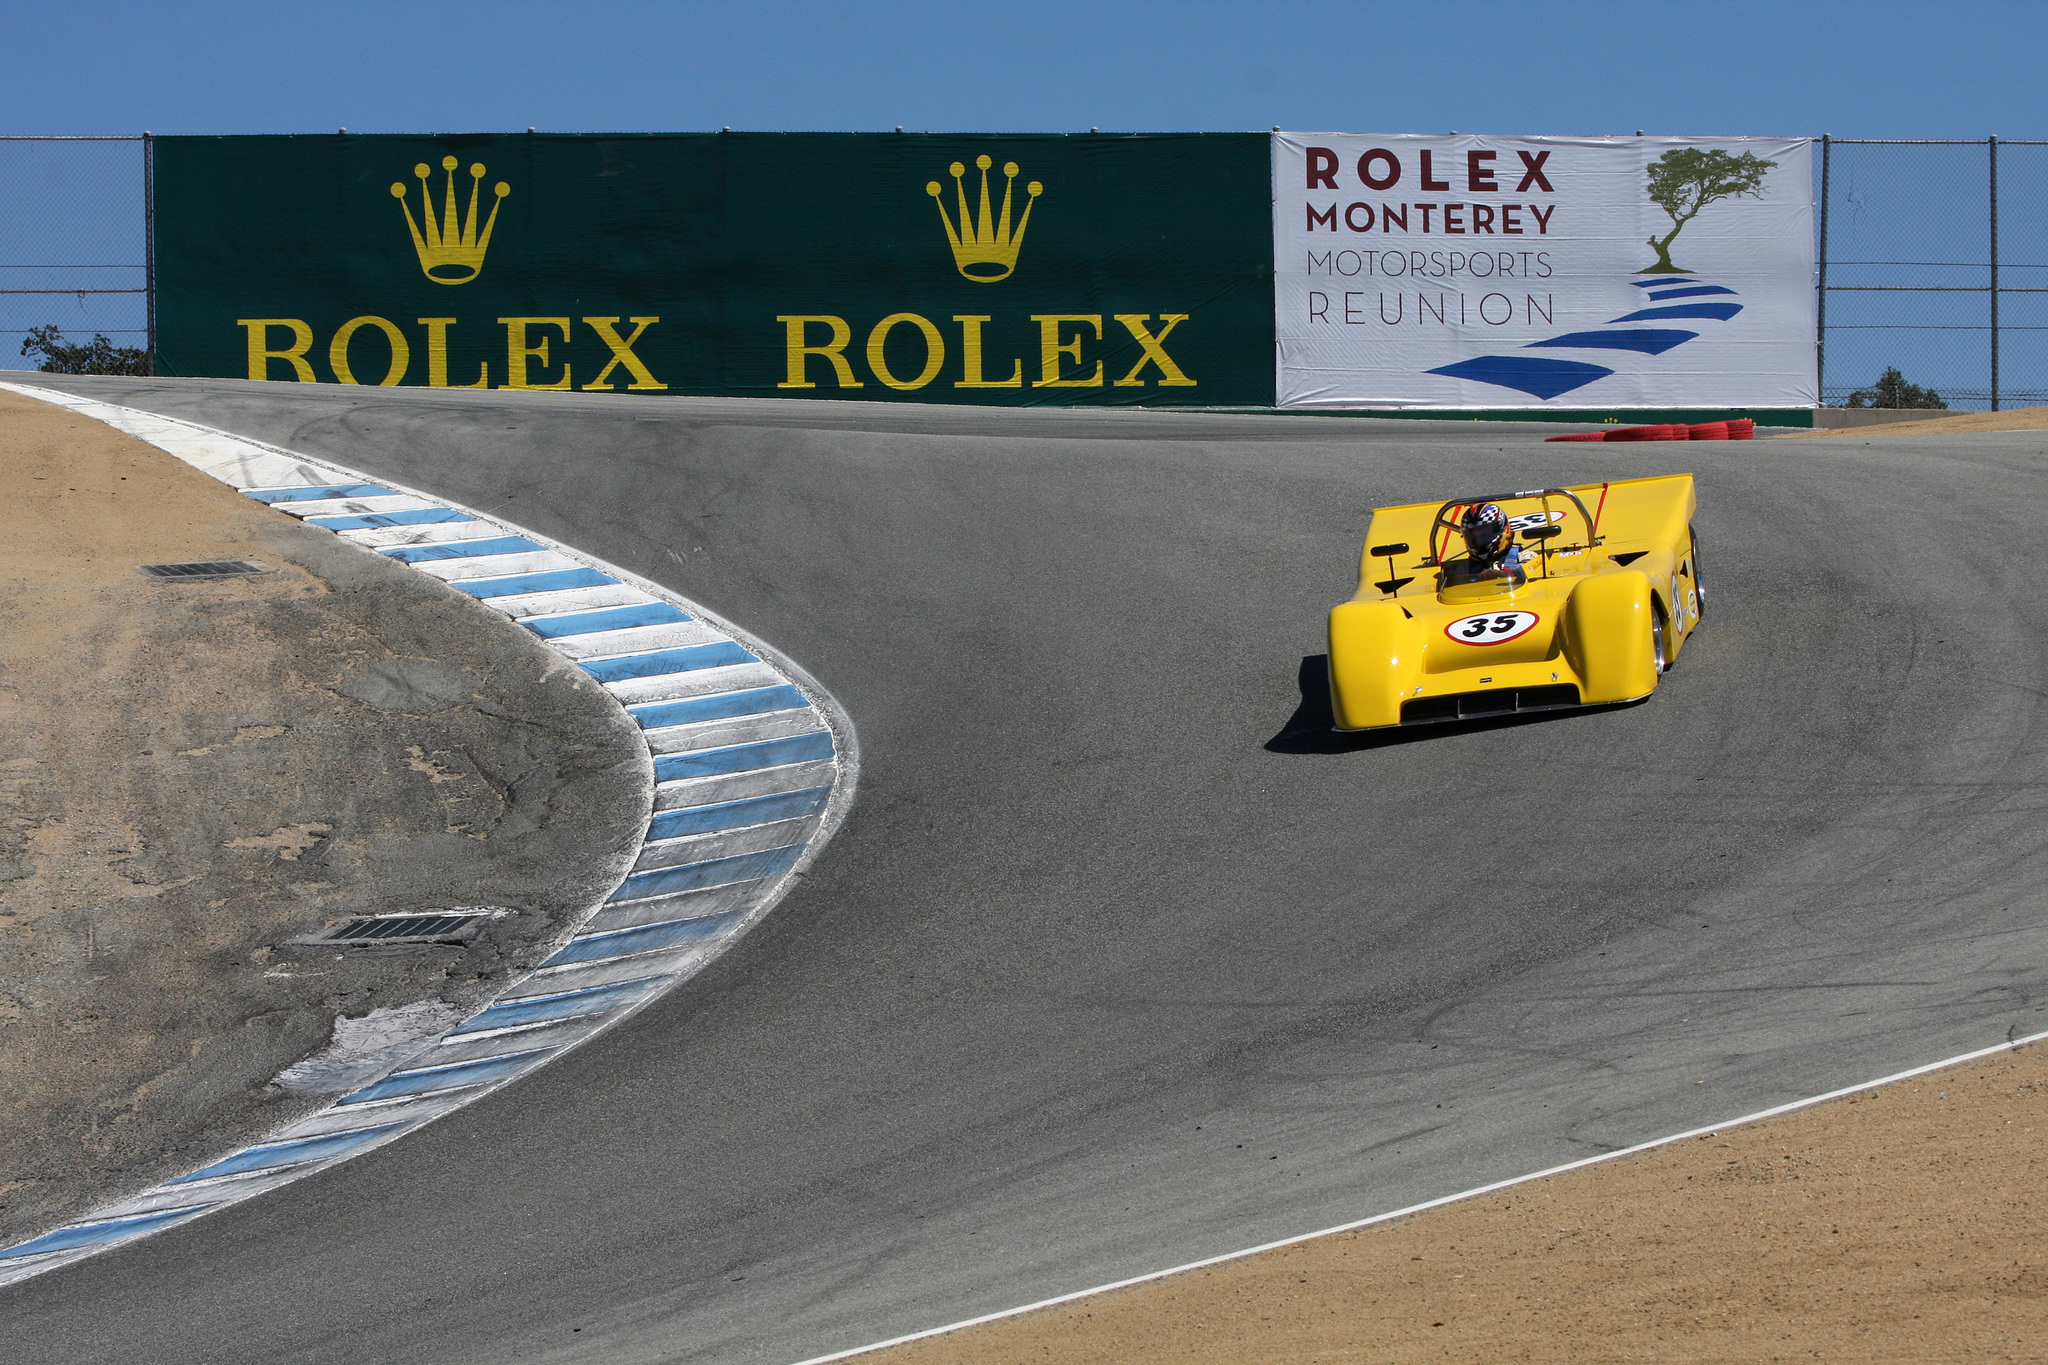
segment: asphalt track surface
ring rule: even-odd
[[[1541,445],[1546,428],[1306,418],[1038,411],[53,379],[69,388],[280,443],[489,510],[677,588],[783,648],[837,695],[858,726],[865,769],[850,817],[804,883],[714,968],[597,1042],[401,1143],[252,1203],[35,1280],[0,1297],[11,1363],[787,1362],[1378,1212],[1832,1088],[2041,1028],[2048,1019],[2043,595],[2039,526],[2048,456],[2043,434],[1713,444]],[[1698,473],[1708,609],[1702,630],[1653,699],[1629,708],[1333,742],[1318,684],[1323,612],[1349,592],[1368,510],[1378,504],[1680,470]]]

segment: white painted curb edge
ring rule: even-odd
[[[806,1358],[794,1365],[823,1365],[1155,1281],[1327,1237],[1353,1231],[1680,1142],[1702,1138],[1965,1063],[2048,1039],[2048,1032],[2040,1032],[1915,1067],[1880,1078],[1735,1117],[1707,1127],[1696,1128],[1348,1222],[1014,1307],[825,1355]]]
[[[508,1084],[636,1013],[715,960],[779,902],[844,820],[858,779],[858,738],[845,711],[805,670],[760,639],[659,585],[508,522],[342,466],[191,422],[24,385],[0,382],[0,389],[47,401],[112,425],[291,515],[350,524],[399,517],[397,524],[328,528],[369,552],[425,551],[448,578],[508,591],[473,595],[518,622],[564,623],[591,612],[639,612],[661,618],[653,624],[536,634],[571,665],[595,676],[642,728],[656,776],[653,819],[624,882],[577,918],[553,956],[380,1078],[219,1160],[0,1252],[0,1288],[202,1216],[373,1150]],[[798,817],[731,823],[777,801],[809,804]],[[521,578],[551,574],[584,580],[575,587],[509,591]],[[708,708],[706,718],[649,725],[648,708]],[[707,829],[655,839],[667,817],[705,822]],[[530,542],[512,553],[461,548],[509,538]],[[687,860],[722,841],[743,851]],[[749,850],[746,842],[799,837],[802,841]],[[663,793],[663,765],[682,769]],[[376,491],[334,496],[330,490],[351,485]],[[716,665],[686,659],[693,651],[717,657]],[[745,738],[749,726],[779,738]],[[298,488],[326,496],[293,500]]]

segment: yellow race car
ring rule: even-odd
[[[1370,524],[1356,596],[1330,613],[1328,661],[1335,726],[1346,732],[1639,700],[1652,692],[1699,622],[1703,606],[1697,539],[1690,526],[1697,504],[1693,475],[1681,474],[1377,509]],[[1471,557],[1458,526],[1466,509],[1497,503],[1519,541],[1520,566],[1485,565]]]

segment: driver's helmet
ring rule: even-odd
[[[1507,516],[1497,504],[1487,503],[1470,507],[1463,513],[1459,524],[1469,550],[1475,558],[1490,560],[1499,557],[1510,536],[1510,528]]]

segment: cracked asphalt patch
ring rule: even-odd
[[[248,500],[154,448],[54,406],[0,393],[0,1066],[9,1100],[0,1110],[0,1241],[14,1242],[216,1157],[326,1101],[271,1080],[336,1045],[338,1074],[367,1077],[406,1058],[408,1026],[424,1039],[542,959],[623,873],[644,828],[652,774],[635,728],[596,684],[487,609],[451,589]],[[511,909],[466,944],[362,957],[288,941],[357,914],[480,902]],[[275,573],[180,583],[143,577],[141,563],[254,557]]]

